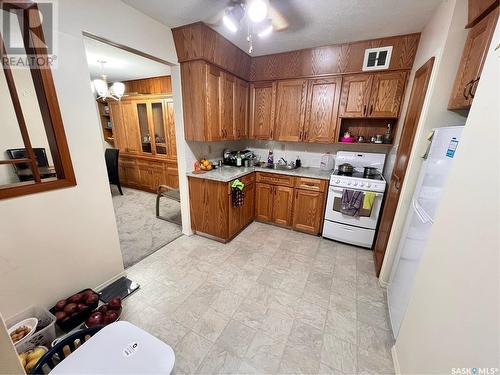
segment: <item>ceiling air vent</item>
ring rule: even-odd
[[[362,70],[364,71],[389,69],[389,66],[393,47],[391,46],[384,47],[367,49],[365,51],[363,66]]]

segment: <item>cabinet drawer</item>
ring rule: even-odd
[[[294,182],[295,178],[292,176],[282,175],[278,174],[268,173],[257,172],[256,177],[256,181],[262,183],[267,183],[272,185],[276,185],[292,187],[294,186]]]
[[[327,182],[328,181],[324,180],[302,177],[297,177],[295,181],[295,188],[306,190],[308,190],[324,192],[326,188]]]

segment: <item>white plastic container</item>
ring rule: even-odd
[[[322,155],[320,164],[320,168],[327,171],[332,170],[334,167],[334,158],[332,154],[328,153]]]
[[[5,322],[7,329],[11,327],[25,319],[34,317],[38,319],[38,327],[43,327],[31,335],[24,338],[14,345],[18,353],[21,353],[37,346],[45,346],[50,348],[52,342],[56,337],[55,324],[56,320],[55,316],[46,309],[39,306],[30,306],[29,308],[9,318]]]

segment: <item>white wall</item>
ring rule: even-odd
[[[394,260],[420,168],[423,160],[421,156],[425,151],[428,143],[427,136],[431,129],[439,127],[464,124],[465,118],[454,112],[447,110],[447,106],[467,34],[467,30],[464,29],[467,17],[467,0],[446,0],[436,11],[431,19],[422,32],[413,69],[410,78],[410,86],[407,91],[401,118],[406,115],[411,87],[415,73],[426,61],[435,56],[433,70],[418,126],[415,135],[414,142],[403,185],[380,276],[381,285],[386,285],[389,280]],[[392,161],[397,149],[391,151],[390,160]]]
[[[83,30],[166,60],[176,62],[176,54],[170,29],[117,0],[65,0],[59,2],[59,35],[58,65],[53,74],[77,182],[76,187],[0,201],[0,276],[0,311],[6,318],[32,303],[48,306],[62,297],[86,286],[95,287],[117,276],[123,271],[123,267],[114,214],[104,161],[101,138],[101,131],[89,82],[89,75],[82,35]],[[182,128],[182,116],[175,115],[177,126]]]
[[[499,68],[500,50],[493,51],[500,41],[500,25],[497,25],[496,33],[490,48],[473,103],[440,204],[427,246],[419,267],[412,296],[397,339],[395,350],[401,372],[407,374],[453,373],[452,368],[496,368],[496,374],[500,366],[499,327],[500,312],[499,307],[500,292],[499,287],[499,172],[500,168],[499,141]]]

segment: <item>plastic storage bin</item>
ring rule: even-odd
[[[39,306],[34,305],[21,312],[9,318],[5,322],[7,327],[9,328],[21,321],[28,318],[33,317],[38,318],[38,324],[34,334],[22,340],[15,344],[17,352],[20,353],[31,349],[37,346],[45,346],[50,349],[52,341],[56,338],[55,324],[56,320],[55,316],[46,309]]]

